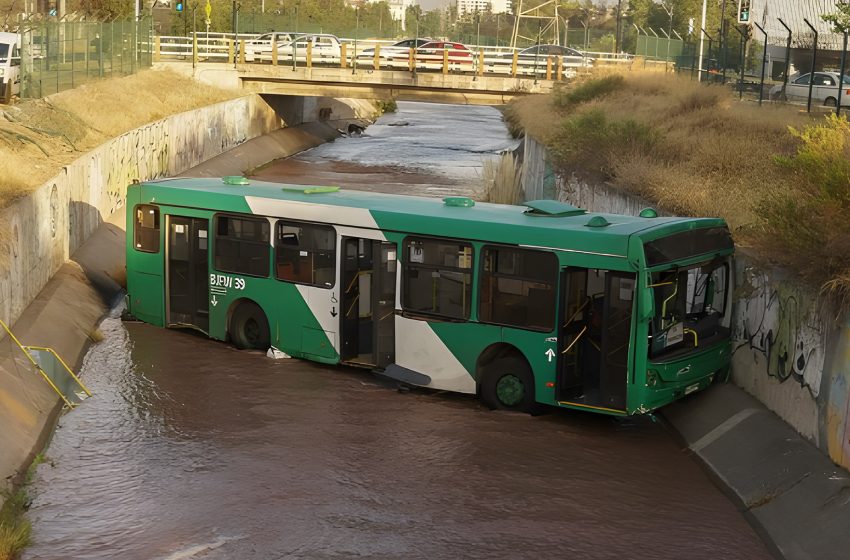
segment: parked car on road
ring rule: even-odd
[[[551,57],[561,57],[562,67],[568,77],[574,76],[579,68],[591,67],[594,60],[575,48],[552,44],[533,45],[533,46],[517,51],[518,73],[523,74],[532,72],[536,63],[538,72],[545,71],[547,60]],[[498,54],[495,58],[485,57],[485,64],[488,71],[507,72],[512,61],[515,51],[507,51]]]
[[[813,102],[829,107],[836,107],[839,93],[839,82],[842,81],[841,106],[850,106],[850,76],[844,75],[843,80],[839,79],[839,72],[815,72],[811,89]],[[812,73],[807,73],[790,79],[786,87],[785,96],[788,100],[801,101],[807,101]],[[782,92],[782,84],[772,87],[769,93],[770,98],[776,100],[780,99]]]
[[[254,62],[258,60],[271,60],[272,47],[273,43],[277,43],[278,49],[278,53],[280,54],[282,47],[290,44],[295,34],[288,32],[269,32],[261,35],[245,42],[245,62]]]
[[[0,32],[0,102],[2,102],[7,95],[19,95],[20,91],[20,66],[21,62],[20,51],[20,35],[14,33]]]
[[[388,60],[402,56],[409,56],[409,48],[417,48],[428,43],[432,40],[428,38],[418,38],[416,39],[405,39],[397,42],[391,45],[383,46],[379,47],[379,59],[384,60]],[[357,54],[357,59],[370,59],[374,57],[375,47],[370,47],[364,49]]]
[[[420,46],[415,50],[415,58],[418,64],[422,63],[433,66],[442,65],[444,58],[444,53],[448,53],[449,66],[456,69],[473,66],[474,60],[474,53],[466,46],[461,43],[446,41],[430,41]]]

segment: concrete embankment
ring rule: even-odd
[[[789,272],[765,266],[739,248],[734,270],[732,382],[666,407],[662,413],[688,446],[742,507],[781,557],[796,560],[850,558],[850,476],[846,470],[850,465],[850,315],[835,316],[822,308],[820,294],[796,281]],[[528,136],[524,143],[524,185],[528,198],[555,196],[592,211],[636,215],[650,203],[606,185],[592,185],[556,176],[548,165],[545,147]]]
[[[265,100],[256,94],[173,116],[138,128],[108,142],[65,167],[61,173],[33,193],[0,212],[0,315],[24,344],[53,347],[70,365],[78,367],[93,329],[124,277],[124,243],[123,218],[126,185],[134,181],[181,174],[193,168],[196,175],[235,174],[276,158],[288,156],[338,136],[337,128],[351,121],[363,121],[375,115],[374,105],[366,101],[297,98]],[[46,382],[31,369],[8,337],[0,337],[0,456],[0,491],[19,481],[33,455],[42,448],[60,408],[60,400]],[[212,158],[237,147],[228,163]],[[311,124],[309,120],[333,116],[333,121]]]

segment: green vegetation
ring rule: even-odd
[[[742,104],[727,89],[656,74],[631,73],[624,76],[597,76],[569,91],[519,99],[504,112],[510,128],[524,130],[545,144],[561,176],[608,183],[623,190],[645,198],[671,212],[695,216],[721,216],[729,222],[739,246],[755,247],[764,258],[796,268],[805,279],[823,286],[826,291],[850,304],[850,271],[845,258],[850,252],[850,133],[850,124],[844,117],[807,115],[790,106]]]
[[[31,501],[26,489],[27,485],[31,483],[37,467],[46,460],[45,456],[39,452],[35,457],[27,471],[24,484],[13,492],[0,495],[4,503],[0,509],[0,560],[14,560],[25,547],[29,545],[31,537],[31,524],[24,516],[29,507]]]
[[[397,103],[394,99],[387,100],[376,100],[375,105],[379,115],[387,113],[393,113],[397,112]]]
[[[601,78],[586,81],[581,83],[576,87],[571,89],[563,88],[557,91],[554,98],[554,102],[558,107],[567,108],[573,105],[582,103],[596,99],[615,92],[622,87],[625,80],[623,76],[619,74],[612,74]]]

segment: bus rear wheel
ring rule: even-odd
[[[242,303],[234,312],[230,322],[229,335],[238,349],[254,349],[267,350],[270,346],[270,332],[268,322],[261,308],[254,303]]]
[[[490,409],[509,410],[524,412],[533,412],[535,408],[535,394],[533,374],[525,361],[517,357],[504,357],[493,362],[486,370],[480,386],[480,395],[483,403]]]

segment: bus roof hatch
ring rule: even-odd
[[[561,217],[581,215],[586,213],[585,209],[579,208],[570,204],[554,200],[536,200],[523,203],[530,209],[525,212],[530,215]]]

